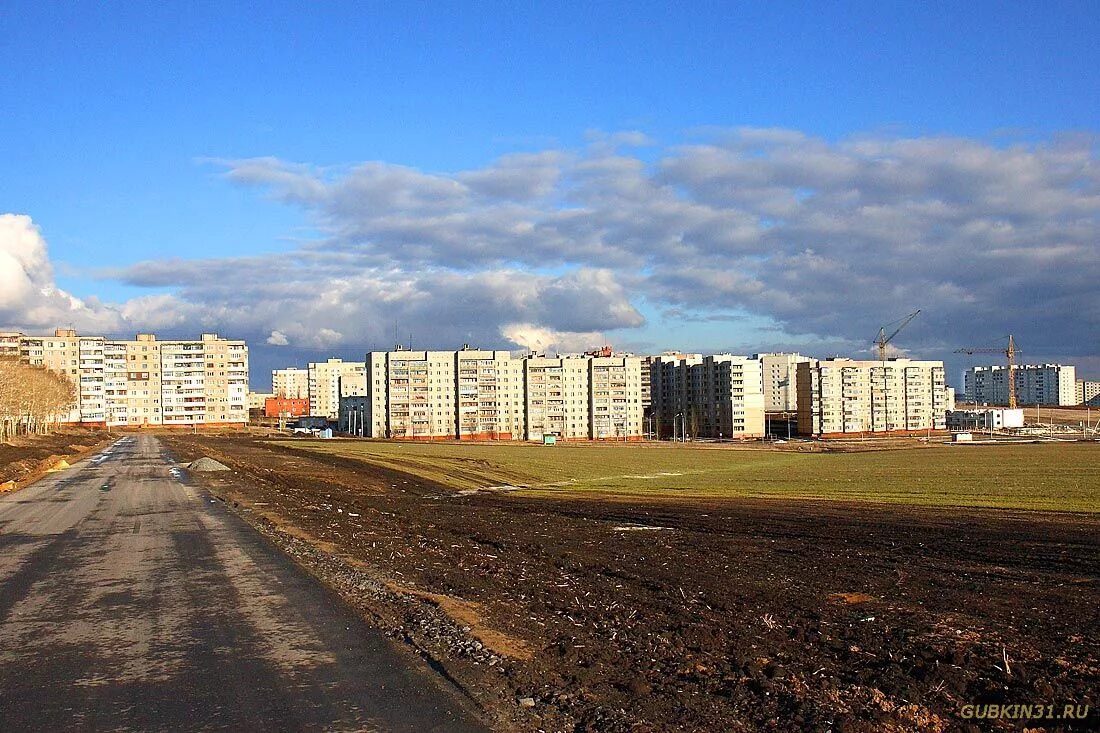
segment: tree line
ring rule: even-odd
[[[0,442],[8,442],[17,435],[50,433],[76,404],[76,390],[72,381],[63,375],[50,371],[43,367],[29,365],[12,358],[0,358]]]

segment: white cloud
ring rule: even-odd
[[[273,330],[266,340],[267,344],[275,346],[286,346],[290,343],[287,337],[283,332],[277,330]]]
[[[42,328],[72,324],[79,327],[109,329],[119,322],[119,315],[114,309],[92,300],[85,301],[75,297],[56,286],[45,240],[29,215],[5,213],[0,215],[0,328]]]
[[[540,352],[579,352],[593,349],[605,343],[606,339],[600,332],[563,332],[527,323],[514,323],[501,326],[501,335],[509,341],[529,351]]]

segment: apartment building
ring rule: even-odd
[[[526,417],[523,434],[527,441],[541,441],[546,436],[553,436],[562,440],[589,440],[592,423],[590,410],[589,365],[590,357],[576,356],[545,357],[541,356],[530,356],[523,360],[524,378],[524,402]]]
[[[272,391],[274,396],[291,399],[309,399],[309,370],[296,367],[272,370]]]
[[[340,396],[363,395],[366,391],[366,375],[364,362],[346,362],[337,358],[331,358],[324,362],[308,363],[308,398],[310,402],[310,415],[316,417],[324,417],[331,420],[337,420],[339,413]]]
[[[945,429],[947,395],[942,362],[904,359],[890,359],[886,361],[859,361],[843,358],[798,363],[798,428],[801,435],[836,436],[867,433],[896,433]]]
[[[0,359],[7,358],[13,358],[18,359],[20,356],[20,347],[23,336],[21,332],[0,332]]]
[[[524,420],[523,395],[523,365],[521,360],[513,359],[509,351],[488,351],[473,349],[467,345],[455,353],[456,394],[457,436],[460,440],[519,439],[523,433]]]
[[[1075,404],[1079,405],[1094,406],[1100,406],[1100,381],[1076,380],[1075,391]]]
[[[76,403],[67,421],[117,426],[166,425],[189,426],[203,424],[243,424],[247,422],[248,358],[246,342],[225,340],[214,334],[203,334],[200,340],[158,342],[153,334],[140,334],[133,340],[116,340],[93,336],[78,336],[73,329],[57,329],[52,337],[22,336],[20,343],[20,356],[27,363],[44,366],[71,379],[76,391]]]
[[[641,359],[630,356],[596,356],[588,359],[589,377],[589,438],[596,440],[637,440],[644,435],[642,422],[643,418],[641,374]]]
[[[655,360],[651,372],[653,401],[652,411],[656,424],[656,433],[658,438],[748,438],[763,437],[765,430],[765,416],[760,363],[754,358],[726,354],[705,356],[695,354],[664,357]]]
[[[341,414],[341,425],[357,425],[356,434],[401,439],[520,440],[542,441],[545,435],[565,440],[634,440],[643,436],[641,392],[641,359],[627,356],[574,356],[513,358],[508,351],[479,350],[466,346],[458,351],[409,351],[369,352],[365,358],[366,400],[343,400],[344,410],[360,413],[354,416]]]
[[[752,357],[760,363],[765,413],[794,413],[797,409],[797,364],[810,361],[810,357],[795,353],[786,353],[757,353]]]
[[[1013,369],[1017,404],[1023,405],[1070,405],[1079,404],[1076,400],[1076,375],[1074,366],[1057,364],[1019,365]],[[1003,365],[975,366],[964,373],[964,385],[967,401],[978,404],[1004,405],[1008,403],[1008,367]]]
[[[455,351],[416,351],[401,349],[393,351],[368,353],[366,360],[366,372],[370,381],[365,390],[370,400],[369,437],[387,437],[401,439],[453,439],[456,435],[456,413],[457,401],[455,368],[456,364]]]

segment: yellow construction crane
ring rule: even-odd
[[[880,328],[879,336],[873,341],[877,345],[879,360],[884,362],[886,359],[886,347],[894,337],[912,321],[922,310],[918,310],[902,318],[887,324]],[[885,330],[895,324],[900,324],[888,337]]]
[[[1008,368],[1007,374],[1008,396],[1008,409],[1015,409],[1017,405],[1015,382],[1014,375],[1016,354],[1021,353],[1015,346],[1013,337],[1010,333],[1007,338],[1007,348],[998,347],[986,348],[959,348],[954,353],[964,353],[969,355],[980,354],[1004,354],[1007,360]]]

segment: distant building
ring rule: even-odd
[[[801,362],[798,366],[798,428],[801,435],[836,436],[867,433],[898,433],[946,429],[946,387],[942,361],[918,361],[907,359],[890,359],[886,361],[858,361],[842,358]]]
[[[455,351],[416,351],[399,349],[391,352],[371,352],[366,355],[367,394],[370,398],[369,437],[428,440],[435,439],[454,439],[456,435],[456,409],[457,393],[455,371]]]
[[[0,332],[0,359],[5,358],[19,358],[20,354],[20,344],[24,334],[17,332]]]
[[[513,358],[508,351],[479,350],[467,346],[457,351],[413,351],[401,349],[387,352],[371,352],[366,355],[366,402],[347,404],[363,408],[366,437],[388,437],[397,439],[522,440],[542,441],[546,435],[565,440],[633,440],[642,437],[641,360],[628,355]]]
[[[531,441],[542,441],[545,436],[552,436],[562,440],[588,440],[590,434],[589,387],[589,359],[582,357],[557,357],[531,356],[523,360],[525,383],[524,396],[526,416],[525,437]]]
[[[1075,404],[1079,405],[1094,406],[1100,406],[1100,381],[1077,380],[1075,387]]]
[[[458,440],[501,440],[520,439],[523,433],[524,421],[523,398],[523,363],[521,359],[513,359],[509,351],[488,351],[467,347],[455,352],[455,372],[457,395],[456,415]]]
[[[1045,364],[1041,365],[1019,365],[1014,368],[1016,399],[1019,405],[1062,405],[1067,406],[1076,404],[1076,388],[1075,367],[1070,365]],[[1008,405],[1007,365],[975,366],[964,373],[964,389],[967,401],[975,404]]]
[[[336,420],[339,412],[339,398],[343,396],[360,395],[366,392],[365,362],[346,362],[337,358],[331,358],[324,362],[308,363],[308,395],[311,415]]]
[[[992,408],[974,408],[961,410],[949,410],[946,415],[946,428],[955,431],[967,431],[1012,428],[1024,427],[1024,409]]]
[[[761,438],[765,432],[764,402],[759,361],[749,357],[725,354],[709,356],[695,354],[656,358],[651,368],[653,402],[651,409],[656,425],[657,436],[663,438],[683,437],[696,438]]]
[[[305,399],[274,397],[266,398],[264,406],[264,416],[270,418],[296,418],[308,415],[309,411],[309,401]]]
[[[246,424],[248,419],[248,348],[244,341],[222,339],[216,334],[203,334],[199,340],[178,340],[158,341],[154,334],[138,334],[134,340],[114,340],[99,336],[79,336],[75,330],[59,328],[50,336],[20,336],[20,359],[30,364],[43,366],[72,380],[78,396],[67,421],[116,426],[172,425],[181,426]]]
[[[370,398],[365,395],[341,396],[338,425],[338,431],[360,437],[365,437],[369,435],[367,424],[369,418]]]
[[[309,399],[309,370],[292,366],[284,369],[276,369],[272,371],[272,389],[274,396],[295,399]]]
[[[275,397],[276,396],[272,393],[249,392],[247,397],[248,403],[248,408],[250,412],[254,411],[263,412],[265,408],[265,404],[267,399]]]
[[[811,357],[795,353],[760,353],[752,357],[760,363],[765,411],[770,413],[785,412],[794,413],[797,409],[797,364],[812,361]]]

